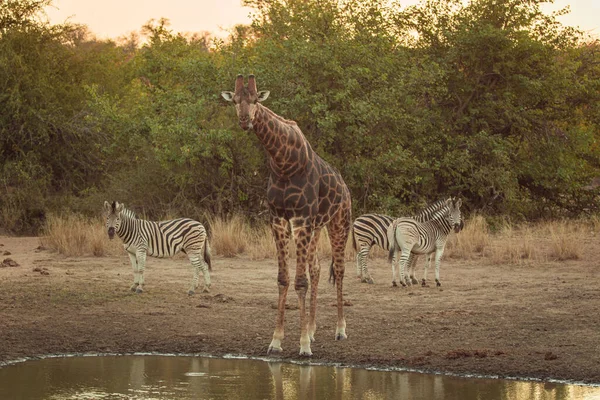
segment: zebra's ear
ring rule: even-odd
[[[110,212],[111,210],[111,204],[107,201],[105,201],[103,207],[104,211],[106,212]]]
[[[124,206],[122,203],[116,202],[115,205],[115,211],[116,213],[120,213],[123,210]]]
[[[456,203],[456,208],[460,208],[462,204],[462,199],[457,199],[455,205]]]

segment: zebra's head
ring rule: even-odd
[[[455,232],[458,233],[462,229],[463,225],[462,217],[460,208],[462,204],[462,199],[458,199],[454,197],[447,199],[446,204],[448,207],[448,218],[451,225]]]
[[[269,95],[270,91],[262,91],[258,92],[254,75],[249,75],[247,88],[244,85],[244,80],[243,75],[238,75],[236,79],[234,92],[226,91],[221,92],[222,97],[226,100],[234,103],[239,120],[239,124],[242,129],[247,130],[252,129],[258,102],[264,101]]]
[[[106,200],[104,203],[104,211],[106,218],[106,226],[109,239],[113,239],[116,232],[119,228],[121,223],[121,210],[122,212],[125,206],[121,203],[116,202],[108,203]]]

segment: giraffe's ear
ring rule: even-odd
[[[221,95],[226,101],[233,101],[234,93],[230,91],[223,91],[222,90]]]
[[[270,91],[259,91],[258,94],[258,101],[261,102],[267,99],[270,93]]]

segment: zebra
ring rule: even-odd
[[[395,218],[387,215],[370,213],[359,216],[353,223],[352,233],[354,250],[357,252],[356,257],[356,261],[357,279],[364,283],[375,283],[368,271],[367,264],[367,258],[371,248],[375,245],[379,246],[385,251],[389,251],[390,248],[387,233],[388,229]],[[435,212],[446,206],[446,199],[440,199],[424,209],[416,215],[411,217],[421,222],[431,219]],[[392,285],[396,286],[395,279],[394,264],[392,264]],[[412,262],[416,263],[416,256]]]
[[[462,204],[462,199],[451,198],[446,200],[446,206],[436,212],[431,220],[424,222],[411,218],[399,218],[394,221],[388,231],[388,239],[390,247],[388,260],[393,263],[397,258],[397,253],[401,250],[400,263],[400,282],[404,287],[413,283],[404,277],[404,272],[411,257],[421,254],[432,255],[435,251],[435,263],[436,267],[435,274],[436,286],[442,286],[439,277],[440,262],[448,236],[452,230],[459,232],[462,220],[460,208]],[[425,274],[422,283],[425,285]]]
[[[210,277],[211,263],[210,247],[205,228],[200,222],[191,219],[185,218],[157,222],[138,219],[133,211],[126,208],[122,203],[116,202],[110,203],[105,200],[104,205],[107,232],[110,239],[114,238],[115,234],[123,241],[123,245],[128,254],[133,268],[134,282],[130,289],[137,293],[143,293],[145,263],[147,255],[160,258],[172,257],[180,251],[186,253],[194,270],[192,284],[188,292],[189,296],[194,294],[199,282],[199,274],[202,270],[205,285],[202,292],[208,292],[211,285]]]

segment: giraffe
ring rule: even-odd
[[[235,82],[235,92],[225,91],[221,93],[223,98],[234,103],[241,128],[247,131],[253,130],[266,150],[270,172],[267,194],[271,228],[277,248],[279,301],[275,330],[267,354],[282,353],[281,341],[284,337],[284,318],[286,298],[290,280],[288,268],[288,246],[291,232],[295,240],[297,261],[294,287],[298,297],[301,333],[300,340],[300,356],[312,356],[310,344],[314,339],[316,324],[317,289],[320,276],[320,266],[317,259],[316,248],[322,228],[327,226],[332,250],[332,262],[330,268],[330,280],[337,285],[337,320],[335,340],[347,339],[342,290],[345,265],[345,248],[351,225],[351,202],[350,193],[340,173],[316,154],[296,123],[283,118],[261,104],[269,96],[269,91],[258,92],[254,75],[249,75],[246,88],[243,75],[238,75]],[[310,279],[310,307],[308,320],[306,314],[306,296],[308,288],[307,265]]]

